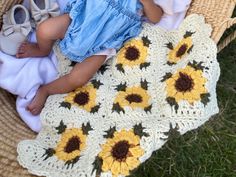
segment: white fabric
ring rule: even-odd
[[[190,5],[191,1],[192,0],[154,0],[156,4],[160,5],[162,8],[164,12],[164,14],[162,18],[159,23],[155,24],[168,30],[175,29],[177,29],[183,20]]]
[[[34,116],[25,109],[27,105],[31,102],[35,95],[37,90],[40,85],[53,81],[57,76],[56,64],[57,66],[56,56],[52,53],[51,57],[38,58],[36,59],[34,58],[18,59],[0,52],[0,87],[5,89],[10,92],[18,96],[16,104],[17,110],[20,116],[25,123],[34,131],[39,132],[41,127],[39,116]],[[157,25],[168,29],[172,29],[177,28],[180,23],[184,18],[187,9],[190,2],[190,0],[170,0],[166,1],[162,0],[155,0],[155,2],[161,6],[164,10],[165,14],[162,20]],[[62,13],[66,5],[69,0],[58,0],[59,5]],[[116,52],[113,50],[109,50],[103,51],[98,55],[114,55]],[[24,0],[23,6],[24,5],[29,9],[29,0]],[[33,34],[32,38],[33,42],[35,40],[35,36]]]
[[[56,79],[57,75],[56,63],[57,61],[55,56],[53,53],[50,57],[38,58],[34,58],[18,59],[12,56],[4,54],[5,53],[0,52],[0,87],[7,90],[9,92],[18,96],[17,98],[16,107],[19,114],[23,121],[34,131],[39,132],[41,128],[41,124],[40,121],[39,116],[34,116],[26,110],[27,105],[29,105],[34,97],[39,86],[50,82]],[[31,36],[34,38],[34,35]]]

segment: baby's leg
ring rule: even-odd
[[[36,32],[37,42],[38,43],[33,43],[25,42],[21,45],[16,56],[16,57],[20,58],[33,57],[43,57],[48,55],[51,51],[53,44],[55,40],[64,38],[64,36],[70,23],[70,18],[68,14],[65,14],[60,16],[47,19],[39,25]]]
[[[26,108],[34,115],[35,115],[39,114],[44,106],[45,103],[48,96],[51,95],[58,94],[62,94],[70,92],[84,85],[88,82],[101,66],[104,62],[107,56],[103,55],[96,55],[88,58],[81,63],[77,63],[70,73],[46,85],[41,86],[38,91],[34,99],[30,105]]]

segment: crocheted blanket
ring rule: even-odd
[[[178,30],[170,32],[158,27],[154,27],[149,24],[144,24],[142,33],[138,37],[127,42],[114,58],[106,62],[86,86],[79,88],[68,94],[50,96],[41,115],[43,128],[35,140],[26,140],[19,143],[17,151],[19,163],[35,175],[51,177],[93,177],[97,176],[106,177],[120,177],[129,175],[136,168],[150,157],[153,151],[158,149],[175,133],[183,134],[200,126],[218,111],[216,95],[216,83],[219,77],[220,71],[216,57],[217,51],[215,43],[210,39],[211,27],[205,23],[203,17],[196,15],[192,15],[186,18]],[[58,56],[60,61],[59,70],[61,75],[69,72],[75,63],[71,62],[60,54],[57,47]]]

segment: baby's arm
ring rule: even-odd
[[[141,0],[139,1],[143,4],[144,8],[144,15],[147,17],[150,22],[154,23],[158,23],[160,20],[163,14],[163,11],[161,7],[155,4],[153,0]]]

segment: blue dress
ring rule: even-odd
[[[68,57],[71,61],[81,62],[85,59],[103,50],[112,48],[118,50],[120,49],[125,41],[136,36],[140,33],[141,29],[141,15],[137,14],[143,8],[139,0],[71,0],[67,5],[64,13],[68,13],[71,19],[71,24],[70,24],[63,40],[60,41],[59,45],[61,50],[64,55]]]

